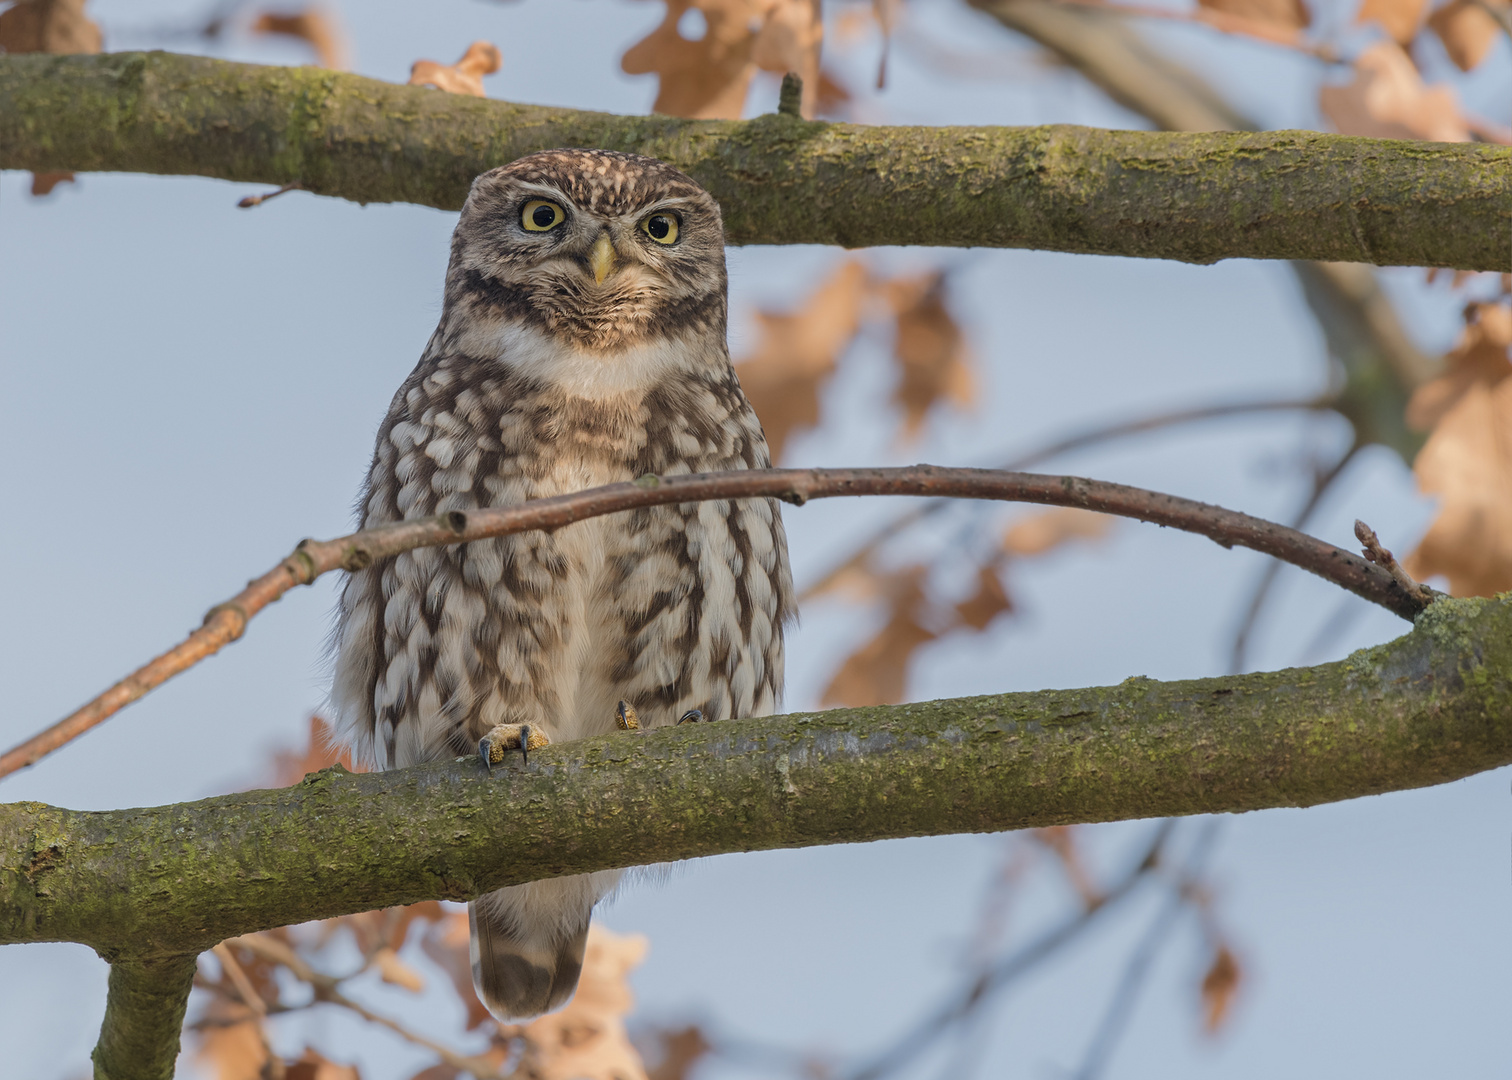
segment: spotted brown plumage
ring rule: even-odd
[[[658,161],[602,150],[560,150],[536,154],[477,177],[454,233],[442,317],[417,367],[399,389],[382,424],[360,507],[361,526],[556,495],[646,475],[766,467],[770,460],[764,436],[731,368],[726,341],[726,280],[719,206],[694,181]],[[595,518],[558,529],[405,553],[352,574],[340,600],[333,696],[343,732],[362,754],[382,768],[483,751],[613,732],[621,700],[644,728],[665,726],[695,709],[710,721],[772,712],[782,692],[783,628],[794,608],[782,520],[775,500],[753,499],[656,507]],[[591,908],[619,879],[618,871],[554,879],[500,890],[471,904],[474,974],[481,1000],[501,1019],[523,1019],[561,1005],[575,989]],[[554,204],[532,223],[524,207],[540,200]]]

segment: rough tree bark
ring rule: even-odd
[[[263,67],[160,52],[95,56],[22,55],[0,58],[0,168],[186,174],[283,184],[363,202],[404,201],[457,209],[476,173],[534,150],[566,145],[614,148],[649,154],[685,168],[720,200],[732,243],[909,244],[1016,247],[1210,262],[1229,257],[1322,259],[1477,270],[1508,270],[1512,204],[1512,147],[1361,139],[1302,131],[1255,133],[1105,131],[1061,125],[1028,128],[884,127],[809,122],[778,113],[746,122],[619,116],[471,98],[310,68]]]
[[[328,769],[289,789],[250,792],[157,808],[82,813],[29,802],[0,808],[0,943],[73,940],[92,946],[115,965],[96,1075],[116,1080],[166,1076],[142,1044],[179,1037],[187,958],[229,936],[294,922],[434,898],[465,899],[505,885],[551,876],[713,854],[875,839],[1313,804],[1444,782],[1512,762],[1512,595],[1493,600],[1441,600],[1424,611],[1411,634],[1332,664],[1253,675],[1164,683],[1137,677],[1111,687],[1022,693],[726,722],[607,736],[548,747],[489,776],[473,758],[372,775]],[[132,1039],[138,1064],[106,1063],[107,1047]]]

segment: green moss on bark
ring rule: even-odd
[[[658,156],[688,171],[720,199],[731,243],[816,243],[855,247],[888,244],[1016,247],[1210,262],[1229,257],[1318,259],[1504,271],[1512,261],[1512,147],[1360,139],[1309,132],[1179,133],[1104,131],[1060,125],[1031,128],[887,127],[816,123],[774,113],[748,122],[689,121],[666,117],[627,117],[477,99],[308,68],[264,67],[162,53],[67,57],[40,55],[0,57],[0,168],[197,174],[246,182],[299,183],[309,190],[360,202],[401,201],[456,209],[475,174],[540,148],[592,145]]]
[[[109,959],[159,958],[202,950],[231,935],[292,922],[431,898],[464,899],[499,886],[549,876],[728,852],[912,836],[1312,804],[1443,782],[1512,762],[1512,595],[1493,601],[1440,600],[1406,637],[1333,664],[1254,675],[1167,683],[1138,678],[1110,687],[1009,694],[728,722],[601,737],[547,748],[488,777],[470,758],[368,776],[327,769],[288,789],[244,793],[166,807],[85,814],[33,803],[0,807],[0,942],[68,940],[91,944]]]

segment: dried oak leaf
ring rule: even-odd
[[[526,1046],[516,1075],[533,1080],[648,1080],[642,1060],[627,1036],[624,1019],[635,1003],[626,977],[644,958],[650,945],[644,935],[617,935],[596,923],[590,927],[580,979],[575,995],[563,1009],[534,1020],[521,1030]]]
[[[1005,553],[1022,557],[1039,556],[1074,539],[1098,539],[1106,535],[1114,521],[1108,515],[1072,507],[1060,507],[1030,515],[1016,520],[1005,530],[1000,546]]]
[[[698,1026],[691,1025],[677,1030],[660,1030],[655,1033],[660,1047],[660,1058],[656,1066],[648,1071],[648,1080],[688,1080],[692,1067],[706,1056],[712,1047]]]
[[[763,426],[774,463],[781,460],[789,436],[818,424],[819,394],[824,383],[833,375],[839,356],[856,335],[867,294],[867,273],[859,262],[847,260],[793,313],[757,312],[759,338],[756,350],[734,366],[742,388]]]
[[[687,118],[739,119],[753,78],[758,68],[783,73],[792,70],[804,78],[804,116],[811,116],[819,85],[819,53],[823,29],[818,0],[667,0],[664,20],[645,38],[628,48],[620,63],[627,74],[655,74],[660,78],[654,111]],[[699,40],[689,40],[679,31],[679,24],[690,9],[702,13],[706,29]]]
[[[1236,16],[1259,23],[1271,24],[1291,30],[1299,30],[1311,25],[1311,15],[1306,5],[1300,0],[1198,0],[1201,9]]]
[[[443,918],[430,927],[421,942],[422,951],[451,978],[454,989],[467,1011],[466,1029],[470,1031],[480,1026],[492,1022],[492,1016],[476,995],[471,970],[469,920],[466,910],[448,911]]]
[[[1206,1032],[1215,1034],[1230,1015],[1237,990],[1242,980],[1241,968],[1233,952],[1225,945],[1220,945],[1201,983],[1201,998],[1203,1006],[1203,1025]]]
[[[10,53],[92,54],[102,50],[102,35],[98,26],[84,14],[85,0],[23,0],[0,14],[0,48]]]
[[[360,1080],[360,1073],[356,1066],[339,1064],[332,1062],[313,1049],[307,1046],[299,1059],[286,1065],[284,1071],[284,1080]]]
[[[977,589],[971,596],[957,604],[954,609],[960,624],[980,632],[984,630],[1000,615],[1013,612],[1013,604],[1003,585],[998,565],[994,562],[979,567]]]
[[[1512,588],[1512,308],[1499,304],[1480,304],[1471,308],[1471,320],[1456,348],[1446,357],[1448,371],[1416,392],[1408,408],[1408,423],[1433,430],[1413,465],[1420,491],[1441,496],[1440,512],[1416,550],[1402,562],[1408,573],[1421,580],[1436,574],[1447,575],[1453,595],[1492,595]]]
[[[904,410],[903,438],[910,439],[918,436],[928,412],[943,398],[964,409],[974,403],[975,383],[964,335],[946,306],[946,276],[941,270],[913,277],[900,278],[886,283],[882,290],[896,317],[895,357],[900,365],[900,380],[892,397]]]
[[[1091,878],[1077,844],[1075,827],[1069,826],[1054,826],[1032,830],[1031,836],[1055,855],[1067,879],[1082,901],[1086,909],[1091,910],[1102,904],[1104,897]]]
[[[1386,138],[1444,141],[1469,141],[1470,133],[1450,87],[1426,85],[1405,51],[1397,43],[1382,41],[1365,50],[1354,62],[1354,80],[1344,86],[1323,86],[1319,97],[1322,110],[1341,133]]]
[[[392,947],[382,947],[373,954],[372,961],[378,970],[382,981],[389,984],[399,986],[413,993],[423,992],[425,983],[423,977],[401,960]]]
[[[254,34],[290,37],[305,42],[313,51],[320,67],[336,70],[345,70],[349,64],[349,55],[345,35],[333,15],[318,8],[311,8],[295,12],[263,12],[250,23],[249,30]]]
[[[1356,19],[1360,25],[1374,20],[1398,43],[1405,46],[1415,37],[1428,6],[1428,0],[1364,0]]]
[[[30,190],[30,194],[35,197],[45,196],[51,193],[59,183],[75,182],[75,174],[70,171],[50,171],[33,173]]]
[[[916,565],[898,570],[887,579],[890,586],[888,621],[879,632],[845,661],[825,689],[821,698],[821,706],[844,705],[853,707],[896,703],[904,697],[908,663],[916,650],[936,638],[938,634],[923,624],[927,603],[923,587],[927,567]]]
[[[1428,25],[1440,39],[1453,62],[1463,71],[1469,71],[1478,66],[1488,55],[1500,30],[1497,20],[1476,0],[1455,0],[1435,11],[1428,19]]]
[[[485,96],[481,77],[498,71],[502,64],[502,55],[496,46],[481,40],[471,44],[456,65],[448,66],[424,59],[414,62],[408,82],[411,85],[429,85],[447,92],[481,97]]]
[[[267,1046],[257,1017],[243,1007],[216,996],[200,1014],[194,1058],[202,1073],[213,1080],[264,1080],[266,1067],[271,1064]]]

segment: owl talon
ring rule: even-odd
[[[680,725],[688,723],[699,723],[704,721],[704,714],[699,709],[690,709],[683,714],[676,723]]]
[[[636,731],[641,730],[635,708],[621,699],[616,706],[616,724],[618,729],[624,731]]]
[[[490,773],[503,762],[509,751],[518,749],[522,755],[522,762],[528,765],[528,754],[531,749],[538,749],[550,745],[550,739],[542,730],[529,724],[502,724],[493,728],[479,741],[478,748],[479,756]]]

